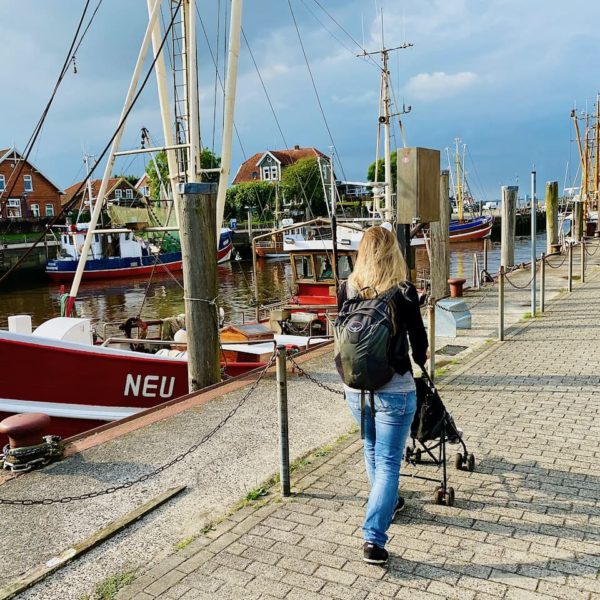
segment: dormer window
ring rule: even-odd
[[[126,189],[125,191],[125,195],[126,199],[133,199],[133,190],[131,189]]]
[[[277,166],[272,166],[271,169],[271,180],[276,181],[279,179],[278,174],[278,170]]]
[[[267,181],[271,180],[271,168],[267,166],[262,168],[262,178]]]
[[[33,190],[32,176],[30,175],[25,175],[23,176],[24,184],[24,191],[27,192],[32,192]]]
[[[121,200],[122,198],[122,190],[120,189],[116,189],[115,192],[115,199],[117,200]]]

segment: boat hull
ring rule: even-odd
[[[89,259],[86,264],[82,277],[84,281],[125,278],[143,277],[155,272],[167,271],[172,272],[178,272],[182,270],[182,261],[181,252],[160,254],[158,262],[154,256],[144,256],[137,258],[123,258]],[[71,260],[58,259],[47,261],[46,273],[50,280],[58,282],[68,282],[72,280],[77,269],[78,260]],[[230,260],[233,249],[233,245],[231,235],[226,236],[222,235],[220,246],[217,252],[217,262],[222,263]]]
[[[108,348],[0,331],[0,363],[3,367],[0,374],[0,419],[19,413],[43,412],[51,417],[51,433],[66,437],[89,430],[105,423],[130,416],[188,393],[187,360],[178,358],[163,357],[128,350]],[[228,362],[224,366],[227,375],[236,376],[262,366],[260,362]],[[7,442],[0,436],[0,445]]]
[[[490,236],[493,224],[493,216],[485,216],[461,222],[456,221],[450,222],[449,231],[449,239],[450,243],[480,240]],[[418,246],[426,244],[424,238],[420,236],[412,239],[412,245]]]

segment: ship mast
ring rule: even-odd
[[[457,205],[458,217],[459,222],[463,222],[463,190],[461,170],[461,164],[459,148],[460,138],[455,138],[456,149],[455,152],[456,176],[456,201]]]

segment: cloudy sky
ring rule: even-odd
[[[529,171],[536,165],[540,192],[545,181],[555,179],[563,185],[568,163],[576,164],[569,114],[572,107],[591,108],[600,87],[599,33],[600,3],[585,0],[298,0],[291,0],[331,134],[346,178],[363,181],[368,164],[374,159],[379,85],[376,65],[355,56],[363,45],[370,50],[381,47],[381,24],[379,11],[383,11],[385,44],[392,47],[410,41],[415,47],[393,53],[390,64],[397,101],[413,107],[403,121],[407,145],[446,149],[459,136],[469,147],[467,166],[474,193],[498,198],[500,185],[520,183],[523,193],[529,190]],[[32,155],[34,163],[63,189],[82,177],[82,153],[99,154],[115,128],[146,23],[146,0],[103,0],[98,15],[77,55],[77,73],[68,72]],[[0,5],[0,38],[2,42],[3,92],[0,97],[0,146],[24,147],[51,92],[84,5],[84,0],[1,0]],[[244,27],[288,145],[315,146],[327,153],[331,142],[308,74],[287,0],[254,0],[244,4]],[[235,120],[242,144],[234,143],[234,172],[245,155],[285,146],[247,51],[243,44]],[[213,127],[215,70],[204,39],[199,47],[203,145],[220,149],[221,97],[217,94],[217,125]],[[148,127],[157,145],[162,142],[154,80],[150,82],[129,122],[123,144],[127,149],[139,145],[139,128]],[[199,0],[200,15],[214,53],[218,42],[222,64],[224,27],[218,28],[219,5],[221,26],[227,0]],[[116,170],[140,175],[144,168],[143,158],[122,159]],[[330,19],[318,5],[325,7],[345,31]],[[399,134],[393,144],[402,144]]]

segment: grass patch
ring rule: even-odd
[[[109,577],[98,585],[95,591],[95,596],[100,600],[112,600],[120,589],[132,583],[135,579],[135,572],[125,572],[123,573],[118,573]]]
[[[262,497],[267,495],[267,490],[263,487],[258,487],[248,492],[245,497],[245,500],[249,501],[249,502],[257,500]]]
[[[195,540],[194,536],[190,536],[181,540],[176,544],[175,545],[175,549],[176,551],[180,551],[187,547],[189,545]]]
[[[434,379],[436,379],[443,376],[443,375],[447,373],[448,369],[447,365],[443,367],[440,367],[435,369],[434,374]]]

